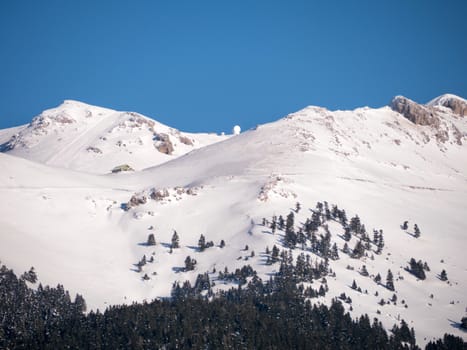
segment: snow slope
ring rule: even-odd
[[[403,318],[416,329],[417,340],[422,344],[447,332],[467,338],[455,325],[466,313],[467,266],[463,255],[466,251],[467,205],[467,118],[456,115],[446,108],[436,108],[437,125],[416,125],[388,107],[378,109],[362,108],[351,111],[332,111],[310,106],[280,120],[198,149],[158,166],[135,172],[106,175],[84,174],[48,166],[1,154],[0,195],[2,241],[0,256],[3,262],[21,272],[34,265],[41,281],[50,284],[62,283],[73,292],[82,293],[91,308],[169,295],[173,281],[195,280],[197,274],[227,268],[231,271],[249,263],[265,279],[279,268],[278,264],[266,265],[265,247],[282,246],[284,233],[262,225],[262,218],[288,214],[300,201],[302,208],[295,216],[296,227],[310,217],[317,201],[326,201],[346,210],[349,219],[358,214],[371,236],[373,228],[384,231],[385,246],[382,255],[372,253],[361,259],[353,259],[341,251],[345,242],[341,237],[344,229],[334,221],[328,223],[332,238],[339,248],[340,259],[329,263],[336,276],[326,277],[330,292],[316,301],[327,302],[343,293],[351,297],[354,316],[364,313],[380,318],[388,328]],[[405,270],[411,257],[427,262],[430,268],[426,280],[421,281]],[[396,291],[392,292],[374,282],[371,277],[379,273],[384,281],[388,268],[394,273]],[[201,234],[216,245],[201,252],[196,248]],[[188,255],[198,260],[195,271],[185,272],[182,267]],[[170,243],[174,229],[180,235],[180,248],[171,252]],[[295,248],[292,254],[309,253],[314,261],[321,260],[307,246]],[[137,264],[143,256],[155,258],[138,272]],[[398,302],[379,306],[380,299],[389,300],[395,292]],[[420,238],[413,238],[413,223],[418,223],[422,233]],[[145,245],[149,233],[154,233],[157,246]],[[441,281],[437,276],[445,268],[449,281]],[[371,275],[367,278],[359,273],[363,264]],[[361,289],[361,293],[350,288],[354,279]],[[406,219],[410,222],[406,232],[399,227]],[[229,288],[221,280],[215,288]],[[348,244],[352,249],[357,241],[354,236]],[[227,243],[223,249],[218,246],[222,238]],[[215,281],[218,273],[209,275]]]
[[[109,109],[89,105],[78,101],[66,100],[62,105],[45,111],[33,119],[29,125],[17,128],[17,132],[12,135],[11,131],[4,134],[11,136],[7,139],[0,134],[0,150],[31,160],[55,166],[93,173],[101,174],[108,173],[115,167],[124,164],[128,164],[133,168],[137,170],[156,165],[175,158],[192,150],[227,138],[213,134],[197,134],[183,133],[135,112],[119,112]]]

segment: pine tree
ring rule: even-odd
[[[363,265],[361,269],[361,275],[366,276],[370,275],[369,274],[367,270],[365,265]]]
[[[347,225],[347,220],[348,222],[345,210],[343,209],[340,213],[340,221],[342,225],[342,226],[346,227]]]
[[[378,245],[379,239],[379,233],[375,228],[373,231],[373,243],[376,245]]]
[[[386,288],[392,291],[396,290],[395,289],[393,279],[393,275],[390,269],[389,269],[387,274],[386,281]]]
[[[350,227],[349,229],[349,227],[345,227],[345,231],[343,237],[346,242],[350,241],[351,237]]]
[[[285,239],[285,245],[290,248],[295,248],[295,247],[297,243],[297,236],[294,230],[294,213],[290,212],[286,219],[285,234],[284,241]]]
[[[419,238],[421,234],[420,230],[417,224],[415,224],[414,227],[414,237]]]
[[[347,254],[349,253],[349,248],[347,242],[346,242],[343,247],[343,252]]]
[[[174,231],[171,241],[171,248],[174,249],[175,249],[180,247],[179,242],[179,237],[177,233],[178,232],[174,230]]]
[[[285,229],[292,229],[293,231],[294,225],[294,213],[291,211],[287,216],[285,224]]]
[[[272,249],[271,258],[273,263],[277,262],[278,260],[279,254],[279,250],[275,244]]]
[[[298,213],[299,213],[300,209],[301,211],[301,206],[299,202],[296,203],[295,212]]]
[[[361,223],[360,219],[357,214],[356,216],[351,218],[350,223],[350,230],[354,232],[355,234],[359,234],[361,231]]]
[[[38,279],[34,267],[33,268],[32,266],[28,272],[24,272],[22,276],[21,277],[22,279],[31,283],[36,283]]]
[[[459,326],[465,330],[467,330],[467,317],[463,317],[461,320],[461,325]]]
[[[75,307],[78,311],[83,313],[86,312],[87,308],[87,306],[85,300],[82,295],[78,294],[76,294],[75,301],[74,300]]]
[[[220,242],[220,248],[224,248],[225,246],[225,241],[222,239]]]
[[[403,226],[402,224],[402,229],[405,230],[409,229],[408,228],[408,221],[404,221]]]
[[[440,279],[443,281],[447,281],[448,278],[447,275],[446,271],[443,269],[440,275]]]
[[[355,280],[354,279],[351,287],[351,288],[355,290],[357,290],[357,285]]]
[[[420,259],[418,262],[413,258],[412,257],[409,263],[410,265],[409,271],[418,278],[422,280],[424,280],[426,277],[424,270],[422,261]]]
[[[383,232],[381,229],[379,232],[379,239],[377,245],[377,249],[376,253],[380,255],[384,247],[384,241]]]
[[[316,207],[317,208],[319,213],[322,213],[323,209],[323,204],[321,202],[317,202]]]
[[[278,221],[278,228],[279,230],[283,230],[284,228],[285,222],[282,216],[283,215],[280,215]]]
[[[187,256],[185,260],[185,271],[190,271],[194,270],[196,263],[197,263],[195,259],[193,259],[189,256]]]
[[[356,244],[353,250],[352,255],[353,258],[357,258],[358,259],[362,257],[365,253],[365,248],[363,245],[361,240],[359,240]]]
[[[381,284],[380,283],[382,279],[380,274],[379,273],[375,276],[374,280],[377,284]]]
[[[198,244],[199,249],[201,252],[205,250],[206,246],[206,242],[205,238],[203,234],[201,234],[199,239]]]
[[[334,243],[331,249],[331,256],[330,256],[332,260],[338,260],[339,258],[338,250],[337,245],[338,244]]]
[[[146,245],[151,246],[157,245],[156,244],[155,237],[153,233],[152,233],[148,235],[148,237]]]

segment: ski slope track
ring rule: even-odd
[[[334,220],[326,221],[332,243],[338,246],[339,260],[329,260],[330,272],[325,281],[315,280],[312,285],[315,289],[325,282],[330,292],[312,302],[327,303],[344,293],[353,300],[343,305],[356,317],[364,313],[380,319],[388,329],[403,318],[415,331],[420,346],[448,332],[467,339],[467,335],[457,326],[467,310],[467,265],[464,255],[467,249],[467,101],[454,95],[443,95],[423,106],[398,95],[389,106],[375,109],[365,107],[350,111],[332,111],[312,105],[279,120],[233,136],[182,133],[136,113],[118,112],[71,101],[43,113],[29,125],[0,131],[4,154],[0,154],[0,200],[1,261],[21,273],[34,266],[42,283],[53,285],[61,283],[72,292],[84,295],[89,308],[102,310],[105,306],[169,296],[174,282],[189,280],[193,285],[198,274],[208,272],[217,289],[225,289],[234,285],[218,279],[218,272],[251,265],[263,280],[279,270],[279,263],[267,264],[269,250],[274,246],[284,249],[284,231],[263,224],[263,218],[270,222],[273,217],[294,212],[296,231],[316,210],[317,201],[346,210],[348,220],[357,214],[372,238],[374,229],[383,230],[385,245],[380,255],[372,247],[359,260],[343,252],[345,243],[352,250],[359,239],[355,234],[345,242],[343,226]],[[426,280],[420,280],[408,271],[410,258],[427,263]],[[292,255],[310,254],[312,261],[322,261],[307,242],[292,249]],[[110,174],[111,168],[128,163],[136,171]],[[390,269],[394,276],[395,292],[385,288],[386,273]],[[214,246],[201,251],[197,244],[202,233]],[[194,271],[186,271],[184,261],[188,255],[198,261]],[[169,139],[173,147],[173,154],[160,153],[162,141]],[[180,237],[180,248],[171,249],[171,239],[175,229]],[[151,232],[156,238],[156,246],[145,245]],[[421,229],[420,237],[414,237],[414,223]],[[138,263],[144,256],[151,261],[139,268]],[[447,281],[440,279],[441,270],[447,271]],[[378,273],[383,278],[380,284],[373,282]],[[354,279],[361,291],[351,289]],[[364,264],[370,276],[360,273]],[[324,224],[316,234],[324,235]],[[408,220],[408,229],[402,229],[403,222]],[[295,212],[297,201],[302,208]],[[398,301],[389,302],[395,294]]]

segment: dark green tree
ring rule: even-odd
[[[387,274],[386,281],[386,288],[392,291],[396,290],[395,289],[394,284],[393,275],[390,269],[389,269]]]
[[[344,243],[343,249],[342,251],[347,254],[349,253],[349,248],[347,243],[348,242]]]
[[[178,248],[180,247],[179,242],[180,239],[178,235],[177,231],[174,230],[174,232],[171,241],[171,248],[174,249]]]
[[[31,267],[29,271],[25,272],[24,273],[21,277],[22,279],[31,283],[36,283],[38,279],[34,267]]]
[[[365,248],[361,240],[359,240],[356,244],[352,252],[352,257],[358,259],[364,256],[365,252]]]
[[[194,270],[196,263],[197,263],[195,259],[193,259],[189,256],[187,256],[185,260],[185,271],[190,271]]]
[[[418,262],[413,258],[411,258],[410,262],[409,260],[410,268],[407,270],[410,272],[419,279],[424,280],[426,279],[426,276],[424,271],[424,267],[422,262],[420,259]]]
[[[151,233],[148,236],[146,245],[147,244],[148,246],[152,246],[156,245],[155,237],[153,233]]]
[[[332,246],[331,250],[330,257],[332,260],[338,260],[339,258],[338,250],[337,245],[335,242]]]
[[[461,320],[461,324],[460,327],[466,330],[467,330],[467,317],[463,317]]]
[[[344,229],[345,231],[343,236],[344,240],[348,242],[349,240],[350,242],[351,236],[351,232],[350,227],[345,227]]]
[[[405,230],[409,229],[408,228],[408,221],[404,221],[403,226],[402,224],[402,229]]]
[[[298,213],[299,213],[299,212],[301,208],[301,204],[298,202],[297,201],[295,208],[295,212]]]
[[[201,233],[198,243],[198,247],[201,252],[205,250],[206,248],[206,243],[205,236],[202,234]]]
[[[415,224],[414,227],[414,237],[419,238],[421,234],[420,230],[417,224]]]

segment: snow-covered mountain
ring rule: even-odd
[[[233,285],[217,277],[219,271],[232,270],[250,264],[264,280],[279,270],[279,263],[268,264],[273,245],[288,250],[284,229],[271,229],[272,218],[294,212],[296,233],[311,218],[318,202],[344,209],[349,220],[357,214],[371,237],[365,254],[359,258],[352,257],[352,251],[362,237],[354,233],[346,242],[344,226],[334,217],[321,223],[315,236],[325,236],[327,229],[338,249],[339,259],[329,261],[330,272],[325,281],[315,280],[312,286],[328,285],[329,292],[315,301],[326,303],[344,293],[353,300],[345,306],[356,316],[365,313],[380,318],[388,328],[402,318],[416,329],[418,341],[422,344],[447,332],[467,338],[455,325],[466,313],[467,266],[464,256],[467,246],[467,145],[466,100],[452,95],[444,95],[423,106],[401,96],[394,98],[388,107],[373,109],[365,107],[350,111],[333,111],[311,106],[277,121],[209,145],[145,170],[120,174],[94,175],[64,168],[84,170],[84,158],[77,156],[83,163],[65,163],[66,156],[100,144],[79,142],[60,155],[61,161],[54,163],[29,141],[11,143],[13,149],[0,157],[1,229],[0,259],[20,272],[35,266],[41,281],[50,284],[62,283],[73,292],[82,293],[92,308],[170,295],[173,281],[195,281],[197,274],[207,272],[219,289]],[[309,239],[292,249],[294,259],[302,253],[310,256],[313,263],[325,261],[313,249]],[[426,280],[418,279],[408,270],[411,258],[427,263]],[[384,231],[384,248],[378,255],[372,229]],[[108,153],[117,158],[113,164],[130,163],[101,145],[103,163]],[[388,269],[394,274],[395,291],[388,290],[384,285]],[[202,251],[197,248],[201,233],[215,245]],[[26,148],[27,143],[34,162],[12,156]],[[197,261],[195,271],[184,270],[187,255]],[[95,136],[115,127],[113,119],[110,127],[89,128]],[[180,237],[180,248],[170,249],[175,229]],[[156,246],[146,245],[149,234],[154,234]],[[421,236],[415,239],[414,223],[420,228]],[[383,277],[380,284],[373,282],[378,273]],[[439,277],[444,269],[447,273],[447,282]],[[351,288],[354,280],[361,291]],[[144,256],[147,263],[138,267]],[[400,228],[408,220],[408,229]],[[346,243],[351,253],[344,252]],[[363,265],[369,274],[362,273]]]
[[[0,150],[31,160],[55,166],[99,174],[109,173],[115,167],[126,164],[133,169],[138,170],[159,164],[175,158],[197,148],[225,139],[227,137],[214,134],[198,134],[184,133],[169,127],[135,112],[120,112],[113,110],[89,105],[78,101],[67,100],[59,106],[45,111],[33,119],[30,124],[20,127],[5,130],[0,136]]]

